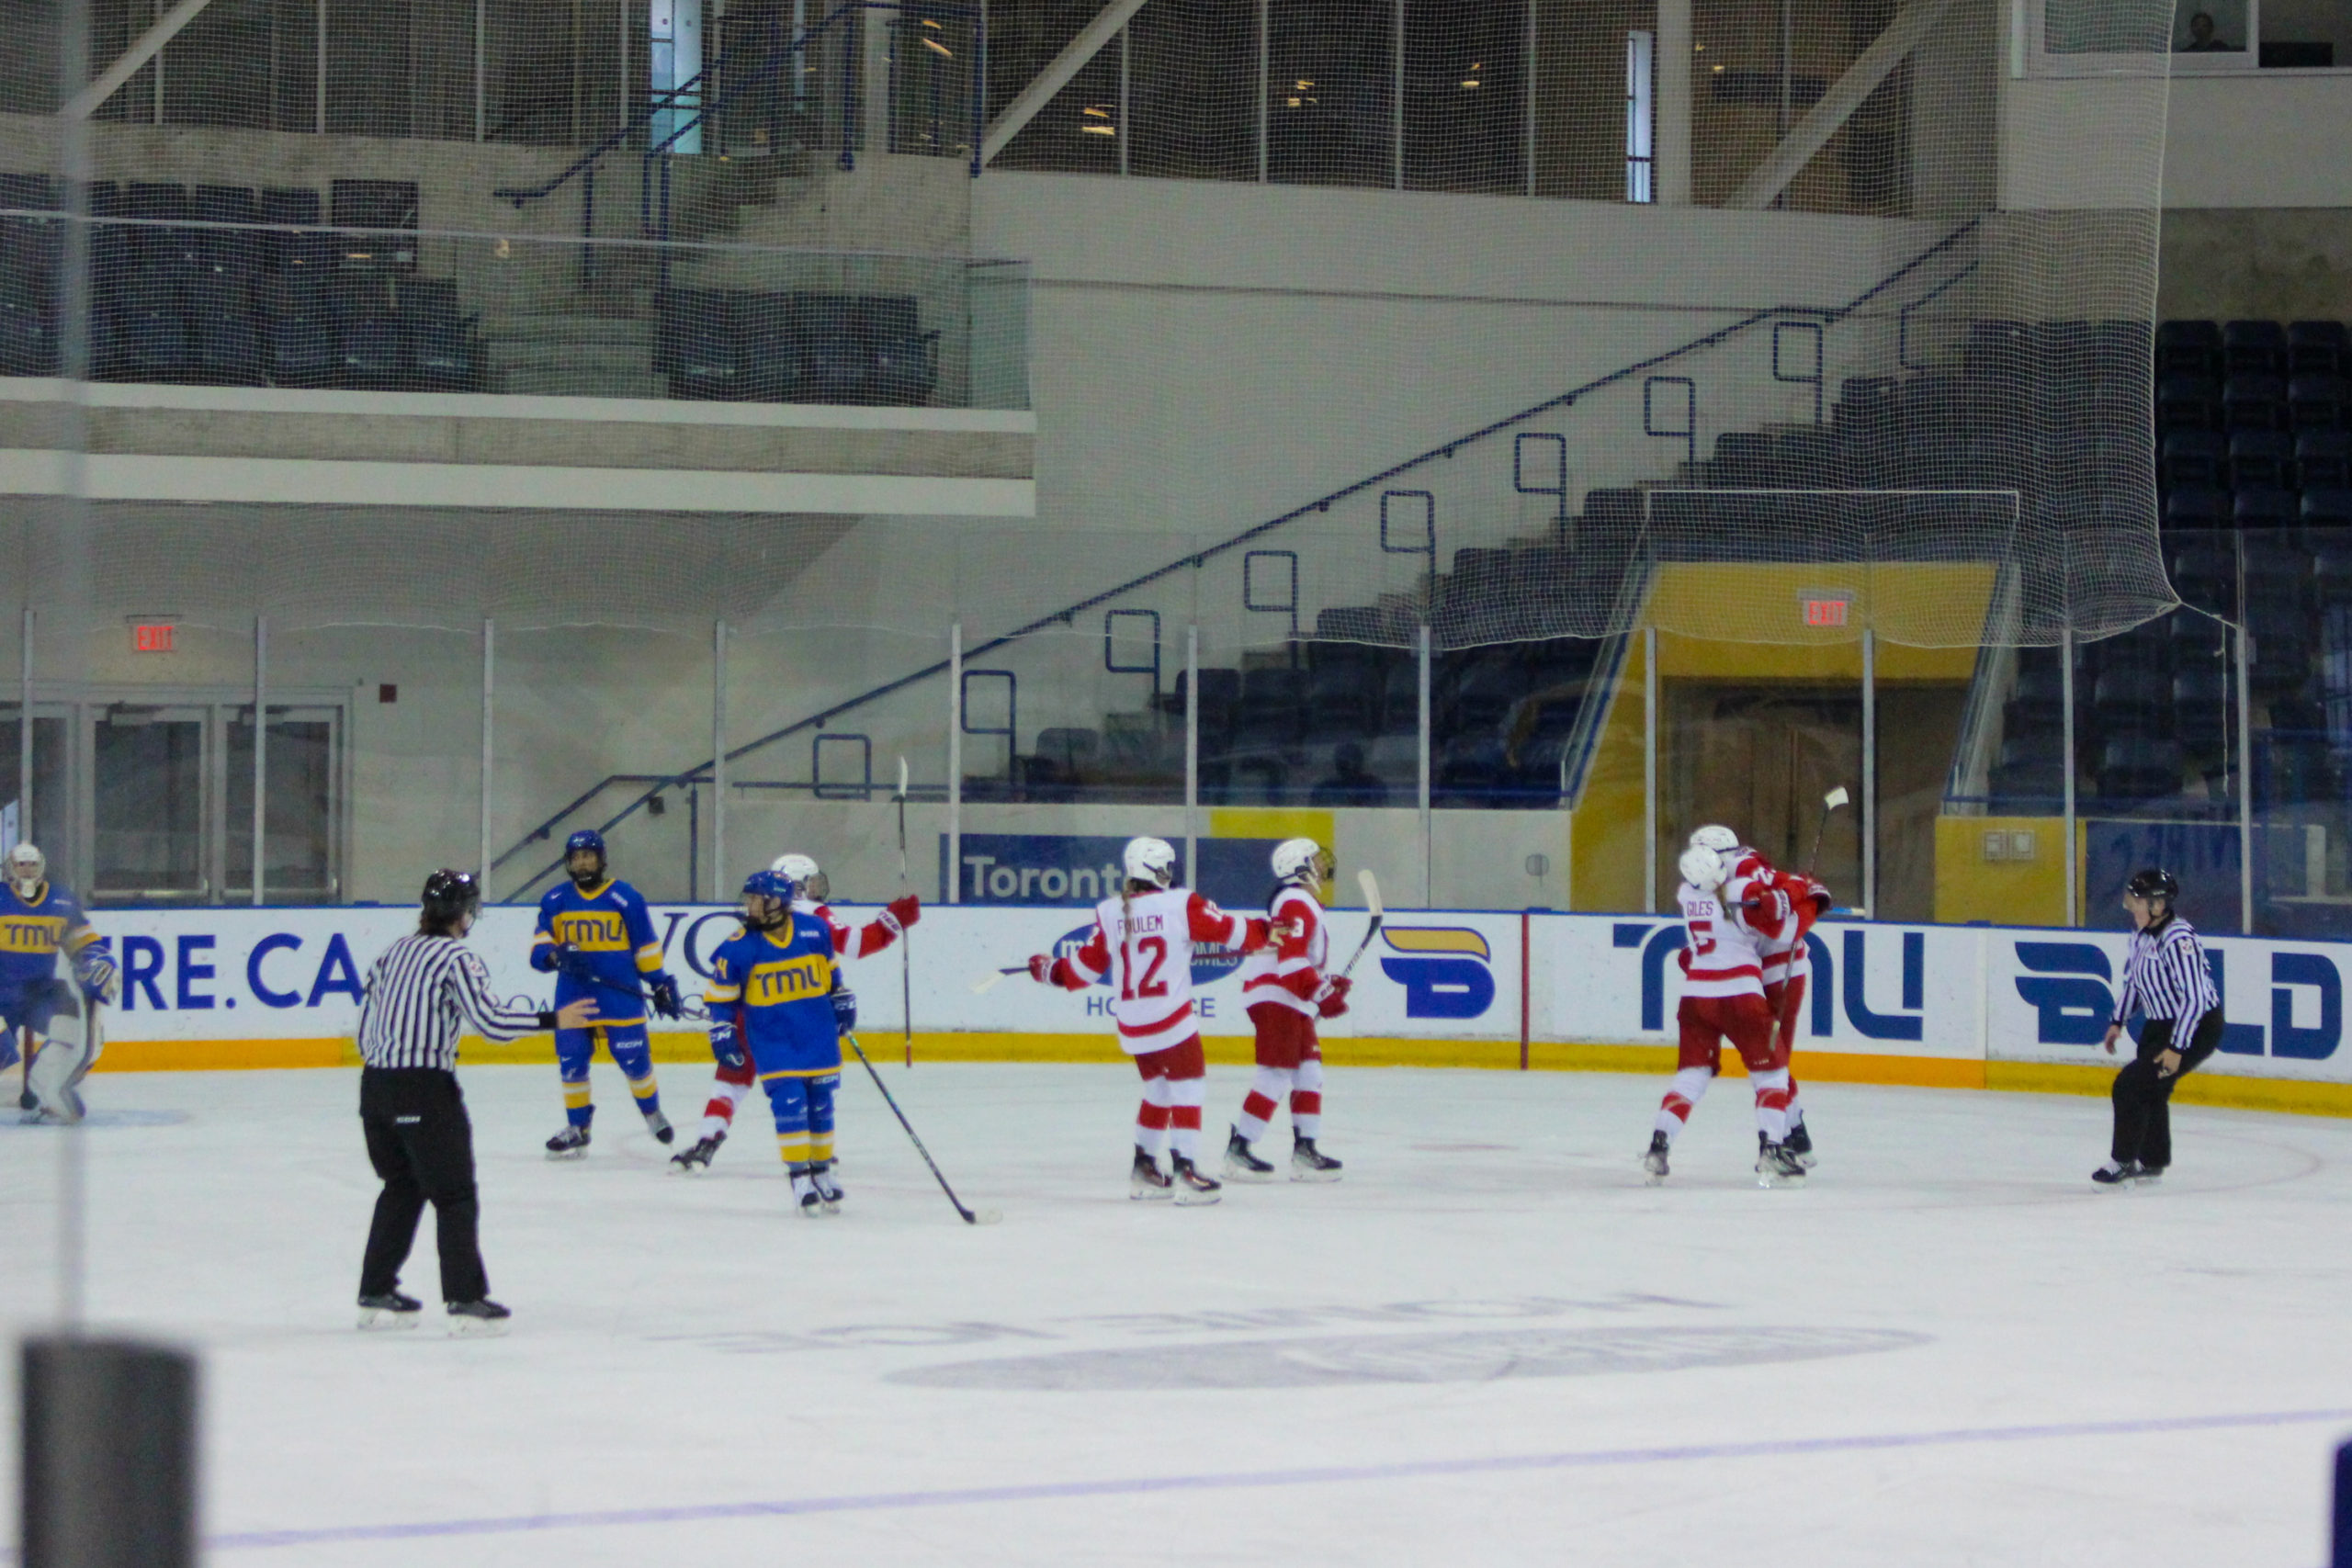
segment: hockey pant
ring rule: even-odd
[[[2120,1165],[2136,1161],[2153,1170],[2162,1170],[2172,1162],[2169,1101],[2179,1080],[2214,1053],[2222,1036],[2225,1022],[2218,1009],[2202,1016],[2177,1071],[2169,1077],[2159,1076],[2156,1058],[2165,1049],[2182,1049],[2175,1043],[2172,1021],[2150,1021],[2143,1028],[2135,1060],[2121,1068],[2112,1085],[2113,1127],[2110,1156]]]
[[[772,1074],[761,1079],[770,1102],[780,1156],[796,1175],[812,1166],[831,1165],[834,1157],[835,1099],[840,1081],[838,1071],[805,1076],[786,1073]]]
[[[1778,1144],[1786,1139],[1791,1083],[1784,1049],[1774,1049],[1770,1034],[1771,1013],[1760,995],[1721,998],[1684,998],[1677,1012],[1680,1034],[1678,1069],[1653,1125],[1672,1143],[1719,1071],[1722,1039],[1729,1036],[1748,1071],[1758,1128],[1770,1142]]]
[[[590,1064],[600,1043],[628,1079],[639,1110],[649,1118],[659,1111],[658,1089],[650,1059],[650,1042],[644,1020],[625,1022],[595,1023],[585,1029],[556,1031],[556,1045],[568,1122],[583,1130],[589,1127],[594,1116],[590,1082]]]
[[[472,1302],[486,1297],[488,1283],[478,1244],[479,1207],[469,1121],[456,1074],[431,1068],[369,1068],[362,1069],[359,1104],[368,1154],[383,1186],[376,1204],[359,1287],[361,1295],[385,1295],[396,1288],[425,1202],[435,1207],[443,1301]]]
[[[1276,1003],[1261,1003],[1248,1009],[1256,1031],[1257,1074],[1235,1125],[1244,1142],[1254,1143],[1264,1135],[1286,1096],[1295,1137],[1306,1139],[1318,1137],[1324,1073],[1313,1021],[1305,1014]]]
[[[1803,1018],[1810,968],[1766,987],[1768,1005],[1781,1021],[1780,1058],[1785,1066],[1791,1064],[1793,1043]],[[1792,1130],[1803,1123],[1804,1114],[1798,1084],[1791,1068],[1787,1123]]]
[[[1134,1057],[1145,1088],[1135,1133],[1136,1145],[1156,1159],[1166,1147],[1188,1160],[1197,1160],[1205,1093],[1205,1063],[1202,1043],[1196,1035],[1178,1044]]]

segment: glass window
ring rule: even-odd
[[[2161,31],[2167,24],[2137,0],[2045,0],[2043,17],[2043,49],[2052,54],[2143,53],[2188,48],[2199,35],[2191,29],[2197,17],[2207,17],[2212,37],[2205,48],[2214,51],[2245,50],[2247,36],[2246,0],[2178,0],[2169,28],[2169,39]]]
[[[2247,0],[2181,0],[2175,11],[2171,48],[2177,53],[2242,53],[2247,49],[2250,38]]]
[[[1276,182],[1327,185],[1385,186],[1395,182],[1394,60],[1396,11],[1386,0],[1269,0],[1268,124],[1268,177]]]
[[[1128,171],[1136,175],[1254,181],[1258,175],[1258,8],[1255,0],[1151,0],[1130,23],[1129,110],[1133,126]]]
[[[1629,203],[1653,202],[1655,108],[1654,105],[1654,33],[1635,29],[1627,34],[1626,70],[1625,198]]]
[[[1525,4],[1505,0],[1408,0],[1405,16],[1405,183],[1408,188],[1515,194],[1525,188],[1525,61],[1528,20]]]
[[[129,903],[200,899],[209,892],[204,874],[204,717],[200,709],[156,708],[120,702],[96,711],[93,717],[95,873],[90,902]]]

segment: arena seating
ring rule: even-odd
[[[2153,350],[2160,377],[2158,419],[2167,563],[2185,602],[2237,619],[2240,603],[2256,650],[2248,682],[2259,707],[2253,742],[2256,799],[2265,806],[2325,798],[2340,787],[2352,731],[2331,739],[2324,716],[2352,716],[2352,694],[2324,687],[2323,651],[2352,649],[2352,412],[2340,387],[2352,354],[2342,322],[2166,322],[2154,333],[2128,322],[1980,323],[1951,368],[1845,381],[1824,425],[1725,434],[1675,482],[1715,488],[1905,485],[2019,488],[2030,505],[2098,487],[2106,462],[2126,481],[2141,458],[2042,420],[2041,446],[2020,450],[2015,436],[2025,399],[2081,400],[2068,365]],[[1412,801],[1418,671],[1408,652],[1336,638],[1410,639],[1394,605],[1324,608],[1315,632],[1269,666],[1201,671],[1202,798],[1405,806]],[[2236,762],[2235,689],[2221,622],[2193,608],[2080,649],[2074,684],[2079,808],[2112,814],[2219,809]],[[1557,802],[1561,759],[1588,697],[1606,697],[1605,646],[1566,639],[1441,652],[1431,669],[1432,798],[1439,805],[1546,807]],[[1084,800],[1088,788],[1181,791],[1182,676],[1145,712],[1105,716],[1102,729],[1056,728],[989,790],[1018,797]],[[2063,684],[2056,649],[2021,649],[1985,803],[1996,812],[2054,811],[2064,792]],[[1462,548],[1430,587],[1432,622],[1512,578],[1559,581],[1556,562],[1533,570],[1532,554],[1559,548],[1549,535],[1502,548]],[[1640,492],[1601,489],[1587,494],[1574,537],[1638,526]],[[2084,400],[2075,415],[2086,425],[2107,414]]]
[[[462,310],[459,279],[418,275],[416,186],[401,181],[334,180],[328,190],[141,184],[93,186],[92,375],[116,381],[461,391],[495,390],[481,317]],[[915,297],[671,288],[656,296],[653,368],[675,398],[917,406],[930,403],[939,378],[940,331],[922,329]],[[0,375],[55,374],[60,231],[54,186],[44,175],[0,175]]]

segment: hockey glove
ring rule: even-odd
[[[1347,998],[1351,987],[1351,981],[1345,976],[1329,978],[1319,989],[1317,998],[1317,1017],[1330,1019],[1342,1016],[1348,1011]]]
[[[530,957],[531,966],[537,971],[544,973],[560,972],[562,964],[562,954],[570,950],[570,944],[558,943],[550,941],[540,941],[534,943]]]
[[[109,954],[103,952],[91,952],[80,961],[78,978],[85,995],[91,998],[111,1003],[115,1000],[118,976],[117,968]]]
[[[1254,952],[1272,945],[1274,931],[1270,921],[1261,918],[1252,918],[1247,920],[1241,945],[1245,952]]]
[[[1027,960],[1029,976],[1035,981],[1041,984],[1055,984],[1052,974],[1055,959],[1051,954],[1035,954]]]
[[[583,953],[576,945],[568,942],[554,944],[545,950],[548,959],[544,968],[556,973],[583,979],[593,978],[593,972]]]
[[[855,1032],[857,1022],[857,1004],[854,993],[848,987],[837,984],[834,989],[830,995],[838,1032],[845,1034]]]
[[[710,1045],[715,1059],[722,1068],[740,1069],[746,1065],[747,1058],[730,1011],[712,1018],[709,1030]]]
[[[650,998],[655,1012],[662,1019],[675,1021],[683,1018],[683,1001],[676,979],[666,973],[657,973],[651,977]]]
[[[895,936],[902,933],[905,929],[918,922],[920,916],[920,902],[917,896],[909,894],[888,904],[877,920]]]

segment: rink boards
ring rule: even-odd
[[[1395,912],[1357,963],[1351,1015],[1324,1029],[1332,1064],[1660,1070],[1669,1064],[1683,930],[1665,916],[1417,910]],[[1814,975],[1796,1037],[1801,1078],[2064,1090],[2103,1089],[2110,1061],[2098,1051],[2125,950],[2121,932],[1828,922],[1809,938]],[[414,925],[406,908],[292,908],[116,911],[100,917],[123,972],[123,995],[107,1018],[108,1069],[347,1065],[364,978],[378,952]],[[1012,976],[981,992],[975,985],[1032,953],[1075,947],[1089,930],[1082,910],[965,905],[928,909],[913,931],[908,980],[918,1059],[1115,1060],[1103,987],[1069,994]],[[2230,1025],[2221,1054],[2182,1089],[2183,1100],[2352,1114],[2352,1051],[2344,1046],[2344,988],[2352,944],[2208,937]],[[528,967],[532,908],[488,908],[470,938],[503,993],[545,1006],[553,978]],[[845,967],[861,998],[861,1035],[876,1056],[903,1051],[902,961],[897,948]],[[653,915],[670,964],[692,997],[713,950],[735,927],[729,908],[661,905]],[[1196,964],[1194,987],[1213,1060],[1247,1061],[1249,1030],[1231,957]],[[1335,909],[1329,919],[1335,968],[1366,934],[1363,910]],[[552,1058],[546,1036],[510,1046],[469,1045],[469,1060]],[[705,1060],[700,1036],[673,1024],[656,1035],[662,1058]],[[838,906],[854,921],[873,912]]]

